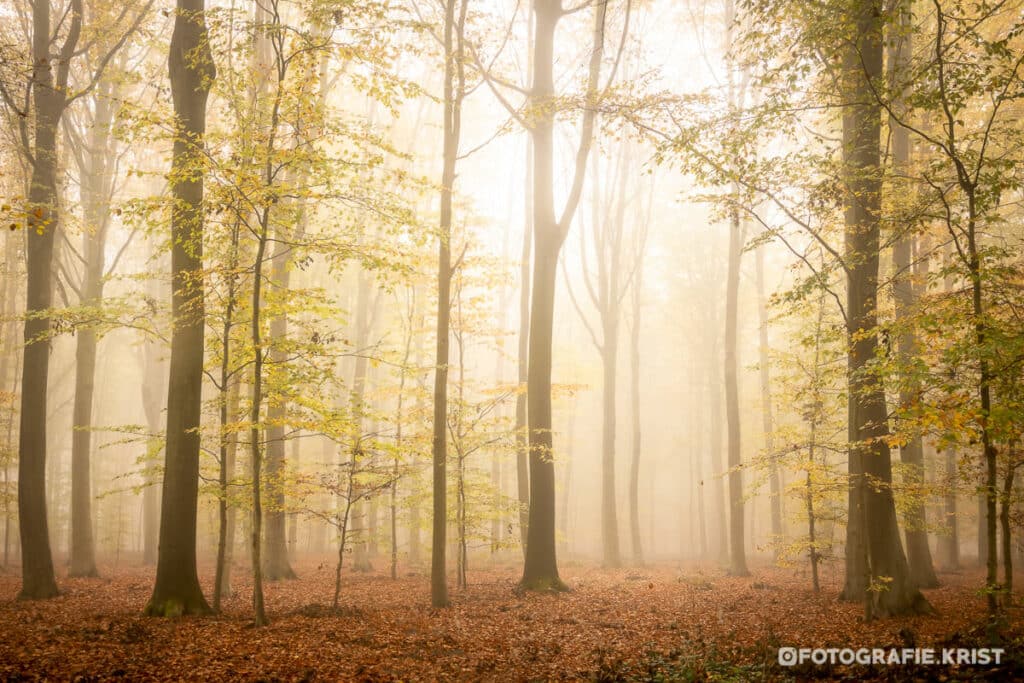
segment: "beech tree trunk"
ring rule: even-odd
[[[630,360],[630,390],[632,431],[631,448],[631,463],[629,497],[631,540],[634,564],[640,566],[645,563],[641,541],[639,514],[639,492],[641,445],[640,376],[640,331],[642,292],[643,254],[639,253],[634,256],[641,261],[637,265],[632,286],[632,301],[633,315],[631,331]]]
[[[743,481],[741,455],[741,429],[739,412],[737,343],[738,303],[740,266],[744,237],[738,210],[730,212],[729,248],[726,287],[725,343],[724,352],[724,371],[728,443],[729,537],[729,573],[734,576],[749,576],[745,555]]]
[[[977,554],[979,566],[984,567],[988,566],[989,551],[989,547],[987,531],[988,525],[987,516],[987,495],[983,492],[977,496]]]
[[[112,88],[108,79],[100,83],[94,98],[94,111],[88,136],[88,148],[81,153],[84,163],[79,168],[81,180],[83,213],[86,227],[83,235],[84,276],[80,288],[80,303],[84,306],[97,307],[102,305],[104,280],[106,239],[109,222],[114,149],[110,145],[110,131],[113,113],[110,100]],[[97,335],[93,329],[86,327],[76,333],[75,390],[73,407],[71,521],[71,547],[69,576],[97,576],[92,526],[90,468],[95,369],[97,354]]]
[[[287,405],[283,396],[278,395],[268,402],[266,434],[267,494],[264,575],[268,580],[293,579],[297,577],[289,562],[287,541],[284,481],[285,473],[285,440],[284,436]],[[286,235],[279,235],[272,258],[270,281],[279,296],[286,296],[290,283],[289,259],[288,255],[292,247]],[[287,337],[287,317],[283,311],[276,314],[270,321],[269,332],[270,349],[267,363],[274,368],[286,364],[287,354],[282,345]]]
[[[97,577],[91,513],[92,494],[90,477],[91,430],[97,345],[96,333],[90,329],[82,329],[77,332],[75,376],[75,394],[73,406],[72,459],[71,468],[71,535],[69,577]]]
[[[883,74],[882,11],[879,0],[857,0],[854,5],[855,42],[843,49],[842,101],[855,103],[844,107],[843,124],[844,174],[847,188],[845,226],[845,264],[847,276],[847,339],[849,347],[847,377],[848,386],[850,503],[848,516],[846,598],[864,600],[868,616],[885,616],[930,611],[930,606],[913,583],[901,543],[892,490],[891,452],[885,439],[888,433],[884,388],[864,368],[875,357],[878,344],[876,305],[878,289],[881,195],[880,150],[881,107],[872,97],[871,88]]]
[[[233,595],[231,580],[237,522],[237,507],[231,500],[231,487],[235,477],[238,442],[238,431],[233,430],[221,436],[224,440],[221,447],[222,466],[221,471],[222,499],[219,511],[221,516],[218,543],[218,551],[214,585],[214,611],[220,611],[220,598]],[[229,380],[227,392],[223,399],[227,402],[224,417],[230,420],[239,419],[240,381],[236,378]]]
[[[943,502],[943,508],[945,532],[940,541],[943,568],[948,571],[960,569],[958,521],[957,511],[958,461],[956,448],[948,448],[945,453],[945,481],[946,491]]]
[[[1019,463],[1015,461],[1015,453],[1012,447],[1009,453],[1002,494],[1000,500],[1000,513],[1001,545],[1004,575],[1003,590],[1005,605],[1011,604],[1013,599],[1013,554],[1011,524],[1011,506],[1013,498],[1014,480],[1017,467]]]
[[[554,110],[550,105],[555,95],[553,74],[555,31],[563,12],[560,0],[535,0],[534,51],[532,81],[529,98],[533,114],[529,130],[533,144],[533,221],[535,250],[529,334],[527,417],[529,432],[530,499],[527,546],[521,587],[533,590],[566,590],[557,570],[555,520],[555,471],[553,458],[551,383],[553,323],[558,256],[577,207],[592,141],[596,110],[590,106],[584,113],[572,187],[561,217],[556,217],[554,202]],[[595,5],[595,20],[588,78],[588,97],[597,97],[607,3]]]
[[[175,120],[170,186],[172,199],[171,224],[172,313],[173,321],[168,391],[164,481],[160,525],[160,540],[155,587],[145,612],[150,615],[165,616],[208,613],[210,609],[202,593],[196,570],[196,534],[205,314],[202,276],[203,192],[203,173],[196,170],[202,163],[207,97],[215,71],[207,38],[203,0],[178,0],[168,59]]]
[[[696,508],[697,535],[699,542],[699,558],[703,560],[709,558],[709,551],[707,533],[707,525],[705,503],[705,482],[704,467],[705,453],[702,441],[690,452],[690,470],[693,475],[693,480],[696,490],[695,500]],[[691,417],[690,425],[694,424]]]
[[[238,418],[237,409],[239,382],[232,374],[232,354],[231,337],[234,324],[234,313],[238,303],[237,280],[235,274],[238,268],[239,251],[240,221],[235,221],[232,227],[227,276],[227,288],[221,335],[221,356],[219,386],[219,459],[218,539],[212,607],[214,612],[220,612],[222,595],[230,594],[230,575],[228,538],[229,534],[229,487],[233,472],[234,448],[237,441],[237,431],[229,426]]]
[[[357,430],[356,441],[350,455],[353,473],[361,466],[358,462],[359,458],[368,457],[362,444],[364,436],[365,395],[368,369],[368,343],[379,298],[375,297],[371,304],[370,297],[371,279],[361,267],[357,277],[356,312],[354,323],[355,331],[355,347],[358,351],[354,363],[352,385],[352,408]],[[353,559],[352,563],[354,571],[365,572],[373,569],[369,559],[368,546],[367,501],[364,497],[358,497],[351,505],[350,516],[348,522],[347,536],[351,539]]]
[[[520,286],[519,327],[517,357],[517,375],[518,387],[515,406],[516,459],[517,489],[519,508],[519,523],[521,547],[525,558],[529,519],[529,448],[527,426],[528,362],[531,287],[530,278],[532,242],[533,196],[532,176],[533,172],[533,143],[529,139],[527,143],[526,214],[520,268]]]
[[[708,374],[710,413],[710,473],[707,479],[711,486],[712,514],[714,521],[714,545],[717,561],[727,565],[729,561],[729,550],[725,482],[724,478],[726,469],[723,459],[723,430],[722,407],[723,401],[720,377],[713,369],[714,364],[708,363]],[[716,360],[720,358],[716,349],[709,355]],[[713,331],[712,338],[716,343],[719,338]]]
[[[465,81],[462,62],[464,29],[468,0],[446,0],[444,26],[445,65],[444,84],[443,156],[438,255],[438,305],[433,406],[432,464],[433,468],[433,501],[431,587],[432,606],[443,607],[448,605],[446,567],[447,517],[447,420],[448,416],[447,387],[449,358],[452,272],[451,255],[452,202],[461,130],[461,112]]]
[[[769,479],[771,534],[773,542],[773,555],[777,561],[780,555],[780,545],[784,540],[784,524],[782,510],[783,495],[779,470],[775,455],[773,410],[771,389],[768,332],[768,320],[766,300],[766,287],[764,281],[764,251],[763,247],[756,250],[756,283],[758,295],[759,341],[759,375],[761,394],[762,428],[765,452],[769,460]]]
[[[4,426],[5,442],[9,449],[13,444],[14,416],[15,412],[13,398],[16,394],[18,379],[18,363],[15,354],[15,340],[17,333],[15,318],[17,307],[18,291],[17,282],[21,279],[18,270],[18,244],[23,241],[21,236],[8,233],[5,239],[5,250],[3,299],[0,305],[4,317],[0,324],[0,333],[4,339],[0,351],[0,391],[9,391],[13,401],[6,407],[7,412]],[[3,567],[7,567],[10,559],[12,534],[11,524],[13,516],[10,492],[10,462],[6,461],[2,464],[4,499],[4,530]]]
[[[938,586],[938,581],[934,570],[928,541],[924,500],[920,490],[924,483],[924,455],[921,435],[915,432],[900,450],[900,457],[905,469],[912,500],[905,516],[907,557],[912,581],[919,587],[930,588]],[[917,269],[912,262],[913,236],[902,233],[893,246],[895,316],[900,326],[897,349],[901,364],[910,364],[918,355],[917,337],[908,321],[916,305],[917,293],[912,277]],[[909,25],[909,12],[901,6],[898,19],[899,36],[889,42],[889,62],[894,84],[905,78],[904,73],[909,67],[912,46],[910,32],[905,30]],[[890,116],[890,127],[892,139],[892,162],[897,174],[905,173],[911,155],[909,131]],[[919,394],[918,382],[901,382],[899,401],[903,410],[908,410]],[[896,107],[905,108],[902,93],[898,93]]]
[[[162,440],[159,436],[161,428],[161,414],[164,406],[167,378],[165,365],[159,361],[154,341],[146,341],[143,346],[144,379],[141,389],[143,407],[147,422],[147,430],[150,436],[147,442],[147,458],[156,459],[162,455]],[[143,560],[146,565],[156,564],[158,547],[159,521],[162,478],[153,472],[156,468],[154,463],[147,462],[145,470],[147,474],[143,491]]]
[[[262,496],[262,475],[263,453],[261,442],[261,431],[260,416],[263,399],[263,369],[266,352],[262,341],[261,320],[262,292],[262,270],[268,236],[269,208],[263,208],[253,278],[251,329],[251,342],[254,350],[253,377],[251,386],[250,429],[250,443],[253,501],[251,535],[250,539],[253,577],[253,608],[255,626],[262,626],[269,623],[265,611],[263,583],[262,538],[263,527]],[[275,128],[271,127],[271,137]]]
[[[529,454],[529,520],[522,584],[529,589],[565,589],[558,575],[556,555],[555,512],[555,471],[552,456],[551,368],[554,301],[558,255],[562,240],[554,209],[553,184],[553,145],[554,113],[541,106],[530,131],[533,145],[533,206],[534,252],[529,330],[527,415]],[[554,98],[553,66],[555,29],[562,9],[558,0],[535,0],[534,51],[531,98],[538,102],[547,102]]]
[[[49,598],[57,594],[50,542],[46,503],[47,409],[51,323],[49,312],[52,302],[52,273],[55,237],[60,228],[57,180],[57,132],[66,104],[69,66],[80,35],[83,13],[82,0],[74,0],[70,7],[69,33],[57,59],[51,60],[51,29],[50,2],[37,2],[32,5],[32,92],[34,112],[34,138],[31,152],[32,166],[27,209],[27,283],[19,439],[18,490],[19,523],[22,548],[22,588],[18,597],[29,599]]]
[[[603,377],[602,400],[603,404],[602,419],[602,496],[601,510],[603,549],[603,566],[610,568],[621,567],[616,496],[615,453],[618,387],[617,382],[618,333],[618,322],[610,311],[604,316],[602,355]]]

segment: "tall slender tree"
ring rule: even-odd
[[[47,598],[57,594],[47,521],[45,476],[47,448],[46,438],[47,394],[50,349],[53,257],[55,236],[60,228],[57,179],[57,134],[60,120],[67,105],[70,66],[81,34],[83,15],[82,0],[71,1],[68,30],[61,44],[54,46],[50,1],[39,1],[32,4],[32,64],[31,87],[34,111],[34,137],[31,148],[24,150],[31,162],[27,215],[27,289],[19,441],[18,503],[22,550],[22,598]],[[13,101],[8,94],[4,100]],[[57,54],[50,52],[56,46]]]
[[[779,467],[774,451],[774,423],[771,384],[768,334],[769,325],[765,292],[766,288],[764,277],[764,246],[756,249],[755,260],[758,300],[759,348],[758,360],[762,419],[762,433],[764,441],[764,451],[769,459],[769,481],[771,532],[775,548],[774,555],[777,560],[779,556],[778,549],[783,539],[784,533],[782,505],[782,488]]]
[[[95,307],[101,305],[103,293],[106,239],[109,223],[113,179],[112,158],[115,151],[111,144],[111,126],[113,121],[112,84],[105,78],[93,95],[93,113],[86,148],[77,153],[85,228],[82,253],[84,273],[78,288],[81,305]],[[71,544],[69,576],[97,576],[92,528],[90,469],[92,438],[92,418],[98,341],[96,331],[88,326],[76,333],[75,392],[73,408],[71,511]]]
[[[71,0],[62,8],[54,7],[50,1],[31,2],[31,65],[26,67],[25,95],[23,99],[13,91],[13,84],[0,81],[0,99],[16,117],[22,155],[31,167],[25,225],[27,232],[27,280],[20,423],[18,497],[23,566],[21,598],[51,598],[57,591],[49,542],[49,527],[46,514],[47,398],[49,367],[55,235],[61,230],[58,182],[58,133],[66,108],[75,100],[94,91],[109,63],[141,21],[147,8],[133,13],[127,9],[106,32],[114,38],[78,87],[71,88],[72,63],[83,60],[86,50],[80,48],[84,19],[83,0]],[[20,101],[30,103],[31,110],[20,107]],[[54,27],[52,20],[54,16],[61,17]]]
[[[535,0],[534,5],[534,47],[532,81],[528,96],[531,118],[527,125],[533,144],[533,229],[534,255],[529,337],[527,410],[529,433],[530,498],[527,547],[521,586],[536,590],[564,590],[567,586],[559,579],[556,556],[555,519],[555,470],[552,455],[552,413],[551,390],[553,323],[558,256],[579,203],[592,141],[601,91],[599,81],[604,48],[607,1],[596,4],[586,92],[587,105],[584,111],[572,185],[560,216],[556,215],[554,195],[554,148],[555,108],[551,106],[556,96],[553,72],[556,28],[566,13],[560,0]]]
[[[178,0],[168,60],[174,112],[174,135],[170,181],[172,202],[171,211],[172,329],[168,388],[165,469],[161,507],[159,558],[153,593],[145,611],[154,616],[209,613],[210,609],[200,588],[196,566],[196,534],[204,341],[204,296],[202,266],[203,205],[203,151],[208,91],[216,73],[207,37],[204,0]]]
[[[529,450],[527,420],[528,368],[530,305],[530,278],[532,247],[532,212],[533,200],[532,196],[533,150],[532,142],[528,138],[526,158],[525,217],[520,263],[519,326],[517,341],[517,379],[518,385],[515,407],[517,496],[518,500],[518,516],[521,545],[525,557],[529,523]]]
[[[898,528],[892,489],[892,472],[884,389],[868,367],[878,350],[877,308],[881,213],[881,177],[880,144],[882,107],[871,95],[883,75],[883,14],[880,0],[850,0],[850,35],[842,49],[841,101],[848,103],[843,110],[842,131],[845,196],[845,267],[847,279],[848,406],[849,474],[850,479],[845,598],[864,600],[868,615],[884,616],[931,609],[911,579]]]
[[[737,340],[740,267],[745,235],[744,227],[741,222],[738,209],[732,209],[729,218],[729,236],[724,343],[724,379],[727,429],[729,520],[729,574],[736,576],[749,576],[746,562],[745,549],[743,479],[741,456],[741,431],[739,405],[738,366],[738,348]],[[734,192],[738,189],[734,183]]]
[[[631,286],[632,294],[632,315],[630,331],[630,394],[632,430],[631,439],[631,457],[629,493],[630,528],[633,563],[639,566],[644,564],[644,557],[641,540],[639,507],[639,494],[642,425],[641,420],[641,371],[640,330],[643,301],[643,283],[644,265],[647,230],[650,218],[651,206],[649,200],[646,214],[641,225],[637,226],[637,233],[634,240],[634,257],[636,261],[636,267]]]
[[[916,304],[918,287],[915,283],[918,267],[913,262],[914,236],[908,229],[901,229],[893,245],[892,255],[894,274],[893,289],[895,302],[895,314],[899,328],[897,343],[897,354],[905,376],[900,383],[899,403],[901,411],[909,411],[921,389],[919,384],[905,367],[918,356],[918,343],[911,318]],[[924,481],[924,452],[921,434],[916,430],[900,448],[900,458],[904,467],[907,488],[911,491],[910,504],[905,516],[905,533],[908,563],[912,581],[921,588],[934,588],[939,584],[933,566],[926,525],[925,499],[921,491]],[[888,64],[894,89],[901,89],[896,83],[907,80],[903,74],[910,68],[912,52],[912,35],[910,31],[910,1],[904,0],[896,6],[897,17],[893,24],[893,36],[888,42]],[[891,115],[889,122],[893,171],[896,178],[910,175],[907,168],[911,160],[910,132]],[[905,111],[905,92],[897,92],[895,106]]]
[[[432,436],[433,506],[431,579],[431,601],[436,608],[448,605],[446,567],[448,382],[451,315],[451,295],[453,265],[451,259],[453,196],[461,131],[462,105],[465,95],[464,40],[468,0],[445,0],[443,25],[444,69],[443,134],[440,220],[438,240],[438,288],[435,369],[433,396],[433,432]]]
[[[729,510],[729,573],[738,576],[748,576],[745,553],[745,505],[744,501],[739,400],[737,335],[740,269],[746,234],[738,205],[729,209],[729,237],[726,294],[724,364],[724,379],[727,429]],[[743,108],[747,85],[745,77],[738,85],[732,59],[727,59],[727,96],[730,109],[735,110]],[[727,53],[733,49],[733,31],[737,21],[736,10],[733,0],[727,0],[725,6]],[[732,182],[732,192],[739,193],[739,183]]]

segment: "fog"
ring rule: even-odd
[[[964,349],[967,297],[943,309],[959,323],[922,319],[974,280],[970,257],[959,264],[962,191],[948,190],[953,213],[942,214],[923,179],[909,191],[888,175],[873,245],[856,243],[856,207],[867,191],[843,168],[846,104],[830,89],[830,55],[787,58],[815,34],[788,15],[773,36],[763,14],[727,0],[564,2],[397,2],[213,1],[206,6],[207,39],[181,62],[194,81],[169,82],[167,64],[176,13],[166,2],[129,3],[121,16],[102,3],[87,3],[77,55],[46,71],[62,93],[54,143],[47,151],[28,48],[32,7],[12,0],[0,4],[5,115],[1,141],[4,242],[2,360],[3,565],[41,573],[51,554],[59,577],[159,563],[155,611],[164,563],[188,562],[192,506],[198,572],[208,595],[215,565],[224,591],[262,555],[258,584],[325,562],[340,572],[434,573],[435,583],[473,584],[475,570],[526,563],[523,584],[559,582],[554,566],[693,566],[745,575],[749,567],[778,565],[835,578],[850,571],[847,522],[856,481],[849,449],[884,448],[886,472],[875,472],[899,547],[899,525],[921,532],[929,566],[988,551],[979,464],[990,441],[1001,472],[1017,460],[1016,370],[996,359],[980,376],[1006,414],[996,429],[975,418],[975,352]],[[977,296],[995,308],[999,339],[1019,338],[1014,274],[1020,263],[1019,182],[1011,167],[982,236],[997,284]],[[888,81],[874,112],[882,164],[907,163],[935,188],[953,175],[929,130],[943,130],[925,95],[912,101],[914,162],[893,161],[897,126],[879,112],[904,107],[900,88]],[[1011,157],[1019,120],[1009,106],[995,146]],[[73,38],[55,12],[51,54]],[[972,100],[964,105],[967,137],[986,109]],[[175,462],[184,468],[171,499],[163,479]],[[861,410],[846,412],[851,390],[868,386]],[[934,33],[934,17],[921,9],[913,30]],[[1020,512],[1009,469],[1008,517]],[[916,289],[911,301],[897,291],[911,271]],[[45,517],[24,506],[43,491]],[[41,174],[46,158],[56,163],[51,184]],[[94,369],[82,341],[96,338]]]

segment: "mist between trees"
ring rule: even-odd
[[[25,2],[0,3],[3,258],[0,381],[3,566],[21,568],[21,598],[53,598],[64,575],[89,577],[139,563],[155,566],[152,598],[138,609],[157,616],[218,612],[240,571],[252,575],[255,624],[272,621],[264,583],[294,579],[302,560],[326,561],[335,569],[322,601],[340,607],[350,571],[430,572],[432,606],[449,606],[483,566],[521,562],[520,591],[563,591],[558,562],[616,567],[700,560],[719,564],[735,577],[769,564],[798,568],[817,592],[824,576],[843,576],[842,599],[863,603],[867,618],[931,612],[925,593],[948,571],[980,562],[988,610],[996,615],[1012,604],[1014,564],[1022,559],[1022,499],[1015,481],[1024,416],[1021,176],[1024,37],[1022,2],[721,0],[345,1]]]

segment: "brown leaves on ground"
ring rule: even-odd
[[[334,613],[328,606],[333,585],[330,565],[300,564],[298,580],[267,584],[266,596],[271,625],[260,629],[252,627],[249,578],[236,568],[235,591],[221,616],[157,620],[140,614],[153,586],[151,568],[109,569],[101,579],[63,579],[60,597],[42,602],[16,602],[20,579],[12,574],[0,575],[0,678],[113,679],[379,680],[383,681],[628,679],[658,676],[652,661],[687,663],[686,677],[743,680],[744,673],[716,673],[710,662],[760,666],[758,676],[780,681],[793,673],[775,665],[777,647],[903,647],[911,633],[917,647],[940,646],[956,633],[965,633],[984,616],[985,602],[977,590],[982,581],[975,573],[942,575],[943,587],[926,592],[938,615],[863,622],[861,606],[837,602],[840,576],[830,575],[820,596],[809,590],[807,577],[791,570],[760,568],[747,578],[732,578],[709,566],[635,568],[611,571],[568,566],[562,574],[573,590],[566,594],[514,594],[518,571],[513,566],[474,570],[468,590],[452,590],[453,607],[441,610],[430,609],[428,578],[412,572],[395,581],[383,575],[345,573],[342,609]],[[1020,609],[1010,612],[1019,631]],[[209,589],[213,571],[206,571],[204,588]]]

